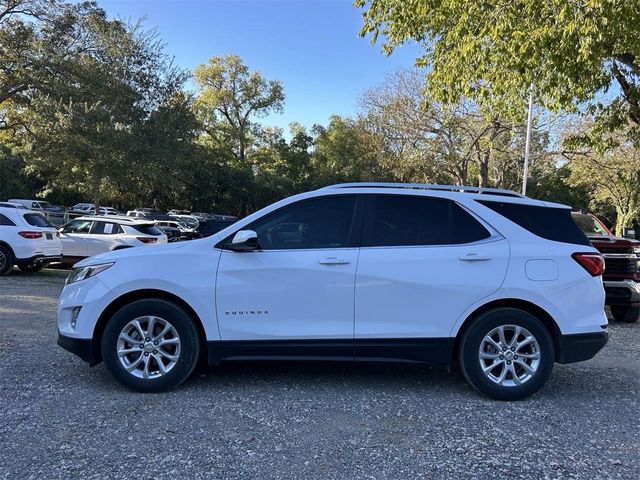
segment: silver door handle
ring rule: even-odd
[[[350,260],[346,259],[343,259],[335,257],[331,257],[318,261],[322,265],[340,265],[351,264]]]
[[[468,254],[458,258],[462,261],[470,262],[474,262],[487,261],[491,259],[491,257],[474,254]]]

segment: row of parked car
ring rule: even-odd
[[[66,223],[56,227],[51,221],[51,215],[44,208],[34,209],[33,204],[37,201],[13,199],[7,202],[0,202],[0,275],[6,274],[16,265],[23,271],[35,273],[51,263],[73,264],[84,258],[106,252],[139,246],[159,244],[205,237],[213,234],[236,221],[236,217],[226,215],[196,214],[185,211],[172,211],[165,213],[147,208],[132,210],[125,215],[109,207],[100,207],[101,215],[96,215],[92,204],[79,204],[65,211]],[[82,206],[88,213],[76,215]]]

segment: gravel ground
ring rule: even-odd
[[[514,404],[491,401],[474,392],[459,375],[442,368],[379,365],[255,363],[229,364],[197,373],[177,390],[167,394],[133,394],[113,382],[103,365],[92,368],[55,345],[55,307],[65,273],[47,270],[34,276],[16,272],[0,279],[0,478],[256,478],[542,478],[640,478],[640,325],[611,325],[611,341],[595,359],[575,365],[557,365],[548,385],[532,399]]]

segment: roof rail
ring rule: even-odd
[[[480,187],[448,185],[409,183],[377,182],[355,182],[351,183],[342,183],[327,186],[323,189],[351,188],[385,188],[408,189],[444,191],[496,195],[525,198],[525,196],[513,191],[504,189]]]

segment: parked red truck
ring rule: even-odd
[[[628,323],[636,322],[640,315],[640,241],[614,236],[610,230],[593,214],[578,212],[572,212],[573,218],[583,232],[587,235],[593,246],[601,252],[605,260],[605,271],[603,277],[606,299],[605,303],[610,306],[613,317],[616,321]]]

